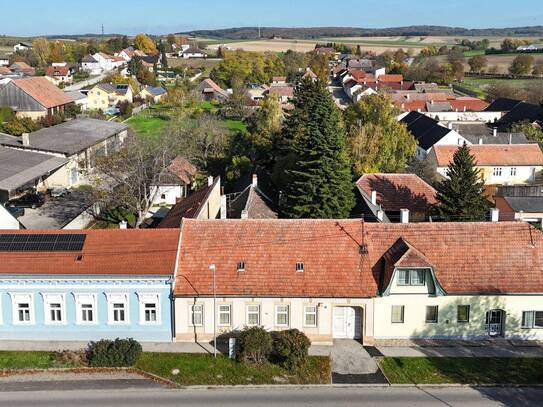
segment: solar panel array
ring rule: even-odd
[[[78,252],[82,250],[86,236],[85,234],[0,234],[0,252]]]

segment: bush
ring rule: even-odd
[[[238,337],[238,359],[242,361],[248,361],[256,363],[261,363],[266,361],[272,350],[273,344],[273,340],[271,334],[262,327],[247,327],[242,331],[241,331]]]
[[[280,358],[282,366],[291,370],[298,368],[306,362],[308,356],[308,352],[311,342],[305,334],[297,329],[290,329],[278,332],[277,333],[274,342],[274,347],[275,351]]]
[[[87,349],[86,353],[89,364],[92,367],[129,367],[134,365],[137,361],[142,352],[142,348],[138,341],[131,338],[125,339],[116,338],[115,341],[103,339],[97,342],[90,342]]]

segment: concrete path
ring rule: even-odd
[[[334,339],[334,345],[331,352],[332,372],[339,374],[352,374],[356,375],[367,374],[375,374],[379,369],[376,363],[360,343],[354,340],[346,339]]]
[[[540,405],[543,398],[543,388],[481,388],[459,387],[454,388],[426,387],[422,388],[412,387],[394,387],[332,388],[328,387],[316,388],[280,388],[256,389],[242,388],[203,390],[177,390],[145,389],[110,391],[58,391],[54,389],[45,392],[8,392],[0,393],[0,406],[34,407],[38,405],[42,407],[96,407],[112,407],[215,406],[227,407],[280,406],[346,407],[351,406],[388,406],[403,407],[412,406],[427,407],[442,406],[446,407],[457,406],[463,407],[498,406],[533,406]]]

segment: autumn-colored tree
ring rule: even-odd
[[[49,42],[46,38],[36,38],[33,42],[33,52],[37,59],[39,66],[45,66],[49,63],[51,55],[51,50]]]
[[[141,33],[135,36],[134,43],[135,48],[147,54],[156,54],[157,52],[157,48],[155,43],[151,38],[146,35],[142,33]]]
[[[519,55],[514,59],[509,68],[509,73],[516,75],[526,75],[531,73],[534,62],[534,57],[530,55]]]
[[[488,61],[486,57],[482,55],[478,55],[471,57],[468,61],[468,63],[472,72],[482,72],[487,65]]]

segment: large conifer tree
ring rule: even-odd
[[[484,194],[484,183],[480,175],[479,171],[475,166],[475,159],[471,154],[468,146],[464,143],[455,153],[447,171],[448,178],[441,181],[436,187],[437,193],[436,197],[439,203],[437,210],[442,220],[451,221],[484,221],[490,205]]]
[[[300,82],[296,89],[293,102],[295,107],[287,120],[283,136],[288,152],[294,159],[294,163],[286,173],[288,181],[283,196],[282,209],[283,215],[289,218],[347,218],[354,204],[353,187],[348,156],[346,149],[346,137],[341,115],[325,85],[320,81],[305,79]]]

